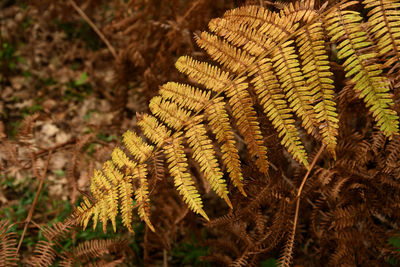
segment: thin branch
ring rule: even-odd
[[[78,13],[91,27],[96,33],[100,38],[106,45],[111,53],[116,60],[118,56],[115,49],[110,43],[108,40],[98,28],[90,19],[84,12],[75,2],[74,0],[69,0],[69,1],[72,6]]]
[[[26,220],[25,218],[25,223],[23,232],[20,239],[17,249],[17,255],[21,246],[26,232],[29,224],[32,218],[34,210],[38,200],[40,194],[43,187],[43,185],[48,168],[50,159],[52,154],[52,150],[51,149],[48,153],[48,157],[47,158],[45,167],[43,173],[41,177],[40,182],[35,198],[29,211]]]

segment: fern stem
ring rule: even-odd
[[[28,226],[32,218],[35,207],[40,194],[43,187],[43,185],[48,168],[50,159],[53,151],[51,149],[48,153],[47,159],[46,160],[46,164],[42,175],[40,178],[40,183],[33,202],[28,213],[27,217],[25,221],[24,229],[18,244],[16,253],[17,255],[22,244]],[[34,165],[32,162],[32,166],[34,169]],[[32,161],[34,161],[34,158],[32,158]]]

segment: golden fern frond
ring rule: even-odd
[[[210,220],[203,209],[203,204],[198,191],[195,186],[190,174],[188,172],[188,165],[186,156],[183,150],[185,148],[182,144],[182,137],[177,136],[172,138],[169,143],[166,144],[164,151],[170,174],[174,179],[174,184],[178,191],[182,196],[185,203],[190,207],[192,211],[201,215],[208,220]]]
[[[211,104],[206,107],[205,111],[208,117],[207,118],[212,130],[215,135],[217,140],[221,145],[222,158],[224,163],[227,167],[227,170],[229,174],[234,186],[238,188],[241,193],[246,196],[246,194],[243,188],[243,182],[242,184],[243,177],[238,149],[237,148],[233,130],[229,122],[229,118],[225,108],[226,104],[221,96],[213,100]]]
[[[369,40],[367,34],[361,26],[362,16],[357,12],[337,9],[336,12],[331,12],[325,17],[326,27],[333,42],[339,41],[337,54],[338,58],[344,60],[343,66],[346,73],[346,77],[351,77],[351,80],[354,84],[354,89],[364,101],[366,105],[371,111],[376,122],[382,132],[388,137],[390,137],[399,131],[399,118],[396,112],[390,108],[394,103],[389,92],[389,80],[382,75],[382,68],[381,64],[377,63],[377,53],[370,49],[373,44]],[[341,36],[346,36],[345,40]]]
[[[236,124],[239,131],[244,138],[246,144],[249,149],[250,155],[257,158],[256,160],[256,164],[259,170],[264,173],[268,173],[267,148],[263,144],[263,137],[257,119],[257,115],[253,107],[252,101],[248,91],[247,92],[248,83],[237,80],[236,82],[232,82],[226,89],[226,94],[229,98],[228,102],[232,109],[232,115],[236,120]]]
[[[140,126],[144,133],[146,137],[150,139],[153,143],[157,144],[157,146],[161,146],[165,141],[171,137],[171,131],[169,130],[163,125],[154,117],[150,115],[146,114],[142,115],[138,115],[138,125]]]
[[[137,163],[133,161],[126,155],[124,151],[123,151],[118,147],[116,147],[113,151],[111,155],[112,160],[119,168],[123,168],[123,167],[127,168],[126,171],[126,173],[128,173],[137,166]]]
[[[123,142],[126,147],[129,151],[135,158],[137,160],[141,163],[150,156],[154,149],[154,147],[150,145],[145,142],[139,137],[134,133],[128,130],[123,135]]]
[[[202,48],[209,54],[211,58],[217,61],[233,72],[242,73],[253,61],[254,63],[255,58],[251,56],[244,51],[235,47],[230,45],[230,44],[214,35],[207,32],[202,32],[200,36],[196,36],[196,41],[198,45]]]
[[[98,218],[98,210],[95,205],[92,205],[92,204],[88,198],[84,196],[82,202],[80,202],[79,206],[76,207],[76,211],[74,212],[74,216],[78,219],[79,223],[85,230],[92,216],[94,217],[93,219],[94,223],[97,223],[97,219],[94,218]]]
[[[131,198],[133,193],[132,184],[132,176],[127,176],[126,178],[121,180],[118,186],[118,192],[120,196],[121,202],[120,208],[121,212],[123,226],[124,225],[131,233],[135,233],[134,232],[132,228],[132,213],[133,203],[132,198]]]
[[[18,264],[18,259],[19,257],[17,251],[17,246],[16,233],[12,232],[7,233],[11,227],[8,220],[0,220],[0,267],[15,266],[19,265]]]
[[[250,54],[254,56],[258,56],[267,52],[271,48],[278,44],[279,40],[272,38],[265,34],[260,33],[257,29],[254,29],[245,24],[241,24],[237,21],[233,21],[221,18],[217,18],[210,21],[207,27],[213,32],[224,38],[231,43],[236,46],[241,48],[246,51]]]
[[[139,167],[134,169],[133,174],[133,179],[138,179],[140,183],[139,187],[135,192],[135,198],[137,202],[138,208],[138,213],[140,217],[153,232],[155,232],[154,226],[151,224],[150,219],[150,210],[148,186],[147,175],[147,168],[146,164],[141,164],[138,166]]]
[[[196,111],[200,111],[204,106],[210,99],[210,91],[203,91],[199,89],[186,84],[181,84],[173,82],[168,82],[160,87],[160,91],[159,92],[162,97],[167,100],[171,99],[180,106]]]
[[[205,177],[216,192],[230,205],[226,183],[205,126],[209,126],[221,146],[222,160],[234,185],[244,194],[239,155],[228,113],[232,115],[238,132],[243,136],[250,155],[256,158],[256,165],[261,172],[268,173],[267,152],[252,97],[253,88],[265,113],[278,133],[282,144],[297,161],[308,167],[307,155],[296,128],[294,114],[299,117],[305,130],[322,141],[334,155],[338,121],[335,107],[333,86],[325,41],[324,30],[329,33],[331,41],[338,44],[338,57],[343,60],[346,74],[355,84],[354,88],[372,112],[377,123],[387,137],[398,132],[398,115],[390,108],[394,103],[390,97],[388,81],[381,73],[385,66],[377,63],[378,53],[373,52],[373,43],[368,38],[358,12],[343,10],[356,2],[347,1],[339,8],[335,7],[324,13],[315,10],[313,0],[286,5],[280,13],[254,6],[239,8],[226,12],[222,19],[215,19],[210,22],[209,29],[216,34],[204,32],[195,40],[222,68],[186,56],[180,57],[176,63],[177,69],[187,75],[191,82],[203,86],[206,90],[183,84],[172,82],[162,85],[159,95],[150,101],[149,107],[153,115],[138,115],[138,123],[145,137],[129,132],[123,134],[123,143],[126,149],[116,148],[101,172],[96,172],[92,181],[93,202],[86,198],[78,209],[80,222],[85,228],[92,216],[95,226],[98,219],[105,224],[109,220],[113,221],[117,213],[115,203],[120,202],[123,224],[132,232],[132,194],[135,194],[140,216],[151,228],[147,170],[151,165],[156,153],[163,152],[171,175],[179,193],[190,209],[208,219],[203,209],[203,203],[191,177],[183,143],[188,144]],[[388,43],[386,35],[398,39],[396,5],[387,4],[384,8],[391,17],[389,23],[371,30],[371,37],[379,39],[382,35],[386,41],[381,53],[384,59],[393,59],[395,55],[387,51]],[[381,4],[377,5],[365,0],[372,8],[370,21],[382,23]],[[147,144],[147,139],[154,144]]]
[[[290,104],[290,106],[294,111],[302,120],[302,125],[309,134],[315,135],[315,127],[319,125],[316,119],[316,115],[312,105],[315,100],[308,87],[307,87],[303,78],[304,76],[301,72],[300,67],[300,63],[293,44],[294,41],[288,41],[272,50],[271,60],[281,86]]]
[[[152,113],[157,116],[169,126],[177,130],[186,124],[190,119],[191,112],[183,109],[173,102],[168,101],[159,96],[155,96],[157,97],[152,98],[150,102],[149,107]]]
[[[116,232],[116,217],[118,213],[118,201],[121,202],[120,207],[123,225],[126,226],[129,231],[134,233],[131,225],[132,219],[132,211],[133,205],[131,197],[133,193],[132,182],[132,178],[139,178],[140,184],[145,186],[146,182],[142,181],[143,176],[139,177],[137,174],[144,164],[139,164],[129,159],[125,153],[117,146],[112,153],[112,160],[106,162],[103,166],[103,171],[96,170],[93,175],[90,187],[94,199],[93,204],[86,198],[78,209],[78,215],[81,223],[86,229],[88,222],[93,214],[93,228],[96,228],[99,219],[102,223],[104,233],[106,231],[108,220],[112,221],[113,229]],[[144,215],[140,217],[152,228],[150,221]],[[125,168],[125,174],[123,174],[118,168]],[[143,191],[142,196],[145,200],[145,191]],[[142,206],[139,204],[139,211],[142,211]],[[142,205],[149,205],[147,203]]]
[[[277,130],[281,139],[282,137],[281,144],[287,147],[289,153],[291,153],[296,160],[308,167],[307,155],[303,145],[302,144],[298,133],[294,124],[295,121],[287,102],[284,93],[281,88],[275,73],[273,71],[271,60],[266,58],[257,65],[251,73],[256,75],[251,82],[254,84],[255,90],[257,95],[260,100],[260,104],[264,107],[264,112]]]
[[[268,169],[268,163],[266,153],[266,148],[263,144],[263,139],[255,111],[253,107],[253,103],[247,90],[248,84],[242,81],[246,78],[233,80],[229,79],[225,73],[216,67],[212,67],[208,64],[199,62],[188,57],[184,57],[179,59],[177,63],[178,67],[182,72],[186,73],[196,81],[213,90],[218,92],[221,90],[219,86],[224,86],[225,93],[229,99],[228,102],[232,109],[233,116],[236,120],[236,123],[239,131],[244,138],[249,151],[252,156],[257,156],[256,162],[258,167],[261,172],[267,173]],[[216,80],[217,89],[214,89],[215,85],[210,82]],[[207,75],[205,72],[211,69],[212,72]],[[201,79],[196,80],[197,76]]]
[[[95,170],[90,187],[92,193],[94,197],[97,201],[96,205],[97,207],[94,220],[94,229],[97,224],[97,217],[99,217],[102,223],[103,227],[103,231],[106,232],[107,224],[108,220],[111,220],[113,227],[115,233],[116,229],[116,223],[115,218],[118,212],[118,205],[117,201],[118,197],[118,192],[112,189],[112,185],[100,170]]]
[[[280,12],[280,16],[289,18],[293,21],[295,22],[302,21],[306,23],[309,23],[315,17],[319,15],[317,11],[314,7],[315,3],[314,2],[316,1],[312,0],[306,0],[304,1],[296,1],[288,3],[283,5],[283,8]]]
[[[228,206],[232,208],[232,205],[227,195],[228,192],[225,180],[223,178],[223,174],[220,169],[215,154],[213,147],[212,142],[207,136],[207,132],[203,124],[194,122],[194,123],[188,125],[185,133],[188,143],[191,148],[193,152],[193,158],[199,163],[201,171],[203,172],[206,179],[210,184],[212,188],[219,196],[225,200]],[[199,122],[203,119],[199,116]]]
[[[386,68],[396,63],[398,64],[400,60],[400,27],[399,23],[400,19],[400,2],[393,0],[383,0],[379,1],[369,0],[364,0],[363,3],[366,8],[372,8],[368,13],[368,22],[371,29],[370,31],[373,35],[374,40],[376,41],[379,55],[384,58],[384,62],[383,66]]]
[[[232,206],[227,195],[227,187],[214,152],[212,142],[208,137],[204,125],[198,122],[203,120],[201,116],[194,118],[190,121],[188,117],[180,124],[170,121],[179,121],[182,116],[181,114],[187,114],[183,109],[179,108],[176,104],[196,110],[200,110],[209,99],[209,92],[205,92],[193,87],[176,83],[167,83],[161,87],[161,95],[166,99],[172,99],[175,103],[168,103],[162,99],[153,103],[155,103],[156,107],[149,106],[154,114],[159,114],[169,112],[173,114],[164,119],[165,122],[177,129],[186,122],[186,128],[185,135],[193,152],[193,158],[199,163],[200,167],[203,172],[206,179],[217,194],[226,201],[231,208]]]
[[[229,82],[229,73],[222,70],[216,66],[213,66],[205,62],[201,62],[194,59],[188,56],[181,56],[175,63],[176,68],[181,72],[186,74],[190,78],[200,84],[204,85],[208,89],[212,90],[218,93],[219,92],[223,91]]]
[[[252,28],[256,29],[262,34],[268,34],[271,38],[275,39],[279,39],[288,38],[290,34],[294,32],[298,26],[298,24],[293,24],[291,20],[281,16],[277,13],[271,11],[262,7],[256,6],[246,6],[227,11],[222,17],[231,21],[236,21],[242,24],[245,24]]]
[[[328,150],[335,156],[335,148],[337,143],[336,139],[338,134],[338,121],[334,99],[334,89],[333,80],[329,77],[333,77],[333,73],[330,70],[328,56],[325,49],[324,34],[321,21],[302,28],[298,33],[297,44],[299,47],[299,51],[302,64],[302,72],[306,79],[306,83],[314,98],[318,102],[313,106],[316,113],[316,119],[320,125],[319,130],[322,137],[322,142],[326,144]]]

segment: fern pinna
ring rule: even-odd
[[[209,32],[204,32],[195,37],[197,42],[218,65],[199,61],[189,56],[179,57],[175,67],[192,81],[193,85],[170,82],[160,87],[160,95],[153,98],[149,105],[152,114],[138,115],[138,122],[144,135],[129,131],[124,134],[122,139],[124,146],[115,148],[109,161],[104,164],[102,170],[95,171],[91,184],[92,197],[84,200],[75,212],[84,228],[92,218],[95,228],[98,221],[102,222],[104,231],[110,220],[115,231],[118,211],[122,214],[122,223],[133,233],[132,222],[133,209],[137,207],[140,218],[154,231],[150,218],[149,184],[146,176],[151,169],[151,162],[157,151],[162,151],[170,174],[179,193],[192,211],[201,215],[208,220],[199,192],[189,170],[189,162],[186,146],[213,190],[232,208],[224,168],[232,183],[242,194],[246,196],[239,153],[235,136],[235,128],[243,138],[250,156],[254,159],[260,173],[268,176],[268,153],[256,111],[256,106],[260,105],[281,139],[281,143],[296,161],[309,168],[308,156],[301,138],[301,127],[310,135],[324,144],[334,159],[338,133],[339,120],[336,108],[334,79],[331,69],[331,62],[335,60],[341,63],[349,84],[371,112],[377,125],[387,138],[391,138],[399,132],[399,118],[392,108],[391,83],[383,71],[389,73],[398,67],[400,39],[400,15],[398,9],[400,4],[390,0],[374,1],[366,0],[361,3],[368,11],[366,22],[360,13],[350,9],[359,1],[345,1],[322,10],[315,10],[313,0],[287,5],[278,13],[259,6],[247,6],[227,11],[223,17],[212,20],[209,24]],[[219,145],[222,156],[220,160],[213,144],[215,139]],[[252,95],[257,95],[257,101],[253,100]],[[133,196],[137,202],[133,206]]]

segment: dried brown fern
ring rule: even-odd
[[[18,256],[17,248],[17,244],[16,233],[12,232],[8,232],[11,226],[7,220],[1,220],[0,223],[0,266],[4,267],[9,266],[18,266],[19,254]]]

